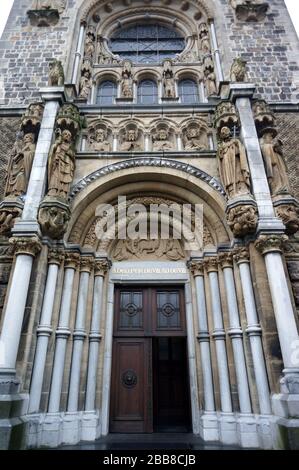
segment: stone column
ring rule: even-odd
[[[251,405],[249,388],[247,374],[245,358],[243,346],[243,335],[240,323],[234,278],[232,255],[229,253],[224,253],[220,255],[220,260],[224,274],[225,288],[228,309],[229,323],[230,324],[228,334],[231,338],[233,351],[237,383],[240,409],[241,413],[251,413],[252,410]]]
[[[220,55],[215,28],[214,22],[212,19],[210,22],[210,33],[212,45],[213,52],[216,66],[216,70],[218,83],[223,82],[224,78],[221,65]]]
[[[52,316],[55,297],[57,280],[59,267],[63,259],[63,255],[61,251],[53,250],[49,252],[48,259],[48,272],[46,284],[41,315],[39,325],[37,329],[37,342],[30,388],[28,413],[33,413],[39,411],[42,389],[46,359],[49,339],[53,331],[52,328]]]
[[[223,318],[220,297],[218,277],[218,262],[217,258],[210,258],[205,261],[205,265],[208,273],[210,285],[214,331],[212,335],[215,341],[220,389],[221,410],[226,413],[232,413],[232,406],[230,389],[228,365],[227,359],[225,339],[225,334],[223,322]]]
[[[78,411],[78,406],[80,383],[81,365],[83,349],[83,343],[86,337],[85,324],[86,313],[89,283],[90,274],[92,266],[92,258],[88,257],[82,257],[80,263],[80,279],[79,288],[77,309],[75,327],[73,335],[73,349],[71,367],[69,387],[69,391],[67,409],[68,412],[74,412]]]
[[[118,150],[118,135],[117,131],[114,131],[113,134],[113,141],[112,150],[113,152],[117,152]]]
[[[262,343],[262,331],[259,322],[256,306],[250,270],[250,264],[249,253],[246,248],[235,249],[234,257],[238,265],[240,274],[247,322],[247,327],[246,331],[249,337],[256,383],[259,405],[261,414],[272,414],[269,387]]]
[[[60,401],[64,370],[66,349],[67,341],[70,335],[69,324],[71,309],[71,303],[73,291],[73,284],[75,271],[79,260],[79,254],[75,253],[67,253],[65,260],[65,268],[63,289],[58,327],[56,331],[56,339],[55,352],[49,400],[48,412],[55,413],[59,411]]]
[[[286,378],[296,376],[299,384],[299,364],[296,362],[295,347],[299,339],[291,297],[286,277],[282,256],[282,249],[283,243],[287,237],[276,235],[261,235],[255,243],[256,247],[264,256],[269,284],[280,344],[285,369],[284,374]]]
[[[255,88],[252,84],[244,83],[230,84],[230,99],[235,101],[239,114],[241,126],[241,135],[246,149],[252,185],[252,191],[258,207],[259,218],[258,231],[271,231],[278,230],[282,231],[284,227],[281,221],[276,218],[273,206],[265,170],[258,137],[251,107],[251,101]]]
[[[33,261],[34,257],[38,254],[41,249],[41,244],[37,236],[31,237],[21,237],[13,238],[9,241],[15,245],[15,254],[16,258],[6,306],[0,340],[0,376],[13,377],[15,374],[15,369],[24,315],[28,293]]]
[[[59,107],[64,101],[64,88],[54,87],[49,87],[41,90],[41,95],[44,102],[45,106],[35,153],[27,192],[21,221],[15,225],[13,232],[15,234],[31,231],[38,232],[39,228],[37,221],[38,210],[40,203],[44,196],[45,192],[47,177],[47,171],[48,157],[51,147],[56,116]]]
[[[77,83],[77,79],[78,75],[79,67],[82,55],[82,49],[84,36],[86,25],[87,24],[83,22],[82,24],[81,22],[78,40],[77,47],[75,55],[75,59],[74,64],[72,76],[72,83],[75,84]]]
[[[95,264],[93,300],[91,325],[89,337],[89,351],[88,364],[87,379],[86,392],[85,411],[91,411],[96,409],[96,395],[97,375],[99,352],[99,347],[101,339],[100,326],[102,313],[103,289],[104,276],[108,269],[109,265],[106,260],[96,260]]]
[[[214,392],[211,361],[210,346],[210,337],[208,327],[205,294],[203,265],[203,263],[193,261],[190,265],[191,272],[192,272],[195,279],[197,304],[198,326],[199,324],[198,340],[200,345],[201,363],[203,377],[204,393],[204,410],[210,412],[215,411]]]

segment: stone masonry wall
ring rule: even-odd
[[[288,174],[293,195],[299,199],[299,174],[298,170],[299,166],[299,115],[295,113],[282,113],[280,114],[276,114],[277,128],[279,133],[278,136],[283,142],[283,148],[285,160],[287,166]]]
[[[269,12],[265,21],[258,23],[245,23],[237,20],[234,11],[227,0],[211,0],[215,8],[215,18],[218,40],[223,61],[223,66],[226,78],[228,78],[230,66],[234,57],[240,55],[249,61],[249,78],[256,83],[258,95],[270,101],[294,101],[298,99],[299,72],[298,68],[299,48],[296,35],[283,0],[271,0]],[[66,71],[67,79],[70,80],[72,66],[79,28],[79,17],[91,0],[68,0],[66,8],[56,26],[52,27],[31,27],[26,12],[32,6],[32,0],[15,0],[7,25],[0,42],[0,56],[2,75],[4,76],[6,92],[6,105],[19,104],[25,104],[38,97],[38,88],[47,84],[48,62],[54,57],[63,61]]]

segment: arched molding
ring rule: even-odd
[[[195,70],[195,68],[184,67],[176,71],[175,75],[175,79],[179,82],[183,80],[189,79],[193,80],[198,84],[203,80],[203,76],[201,72],[201,71],[198,70],[198,66]]]
[[[161,75],[158,70],[152,69],[147,69],[146,67],[136,71],[134,75],[134,79],[137,84],[137,86],[144,80],[150,80],[154,81],[157,85],[158,87],[159,80],[160,82],[162,78]],[[151,66],[151,64],[148,65]]]
[[[107,81],[113,81],[117,85],[121,79],[121,77],[119,73],[113,70],[105,71],[107,70],[100,70],[94,74],[93,79],[93,83],[95,83],[97,88],[102,82]]]

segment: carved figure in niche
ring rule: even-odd
[[[103,152],[110,152],[111,150],[111,145],[109,141],[107,139],[107,133],[105,129],[101,128],[100,128],[95,131],[95,136],[90,138],[90,148],[92,151]]]
[[[201,23],[201,25],[199,25],[199,31],[200,45],[201,51],[205,54],[209,54],[211,50],[210,43],[209,35],[208,32],[208,28],[206,24],[207,23]]]
[[[65,80],[63,67],[61,61],[57,60],[52,61],[54,62],[49,63],[49,76],[48,85],[51,86],[63,86],[64,84],[64,80]]]
[[[29,133],[24,136],[22,140],[17,139],[12,151],[12,154],[8,173],[7,184],[5,194],[6,195],[20,196],[26,193],[28,183],[30,175],[35,152],[35,134]]]
[[[282,192],[289,192],[289,183],[282,151],[282,142],[279,140],[275,142],[274,140],[277,134],[275,129],[266,129],[260,141],[261,149],[263,157],[266,173],[271,191],[272,195]]]
[[[246,153],[244,146],[239,139],[231,137],[231,132],[228,127],[224,127],[221,129],[220,136],[221,142],[218,149],[219,168],[221,179],[227,193],[230,198],[234,197],[238,195],[250,193],[250,176]]]
[[[125,139],[122,143],[120,149],[122,151],[139,151],[141,150],[141,146],[138,142],[138,130],[136,129],[128,129],[125,135]]]
[[[57,196],[67,200],[70,186],[72,182],[75,168],[75,153],[72,135],[70,131],[65,129],[58,136],[52,148],[49,161],[49,173],[48,196]]]
[[[92,84],[91,79],[91,74],[89,70],[85,70],[80,80],[79,87],[79,98],[85,99],[87,100],[89,96]]]
[[[199,150],[197,151],[205,150],[207,147],[207,143],[202,141],[200,133],[200,130],[198,126],[193,125],[188,127],[184,136],[184,144],[185,150]],[[206,135],[205,137],[204,135],[205,139],[206,141]]]
[[[154,137],[153,150],[154,151],[159,151],[172,150],[173,148],[173,144],[169,139],[169,133],[167,129],[162,128],[157,131],[157,132]]]
[[[132,70],[132,66],[130,62],[126,61],[124,64],[122,73],[121,90],[121,96],[125,98],[133,98],[133,85]]]
[[[204,72],[205,80],[205,84],[207,95],[210,96],[217,95],[216,78],[216,77],[215,73],[210,71],[207,69],[206,68]]]
[[[171,61],[168,60],[164,62],[163,67],[163,96],[166,98],[176,98],[175,83],[173,75],[172,65]]]
[[[95,40],[94,35],[92,31],[88,31],[86,35],[85,43],[84,48],[84,56],[86,57],[93,58],[95,50]]]
[[[239,57],[235,59],[234,60],[231,68],[230,75],[230,80],[233,82],[245,82],[247,79],[246,68],[247,62],[241,58]]]

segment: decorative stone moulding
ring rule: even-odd
[[[241,21],[250,22],[254,22],[263,21],[265,18],[269,8],[269,3],[261,0],[230,0],[231,5],[235,10],[237,19]]]
[[[46,10],[28,10],[27,13],[29,19],[32,26],[43,27],[55,26],[59,21],[60,15],[59,16],[59,11],[56,9],[50,9]]]
[[[286,228],[286,233],[289,235],[294,235],[299,229],[299,205],[297,200],[291,196],[287,194],[279,194],[272,198],[275,209],[276,214],[282,221]]]
[[[235,107],[230,101],[224,101],[218,105],[215,112],[214,119],[214,126],[217,130],[217,133],[219,137],[222,127],[227,127],[233,131],[239,130],[239,117],[237,111]]]
[[[11,201],[7,199],[1,202],[0,207],[0,235],[7,236],[11,236],[11,231],[17,219],[21,217],[22,212],[24,204],[21,199],[11,199]]]
[[[274,114],[271,110],[267,102],[263,100],[257,100],[253,102],[252,110],[253,111],[255,123],[259,137],[261,137],[265,129],[275,128],[275,118]]]

